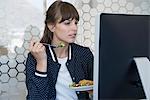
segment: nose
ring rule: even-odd
[[[72,30],[77,31],[78,27],[76,23],[72,23],[72,28],[71,26]]]

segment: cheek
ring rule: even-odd
[[[66,33],[65,33],[59,32],[61,33],[56,33],[54,34],[57,39],[59,39],[63,40],[67,38],[67,37]]]

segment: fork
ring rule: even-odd
[[[42,43],[42,44],[50,46],[54,48],[58,48],[61,47],[61,48],[65,46],[59,45],[53,45],[46,43]]]

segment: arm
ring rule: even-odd
[[[94,62],[94,58],[93,54],[90,50],[89,48],[88,50],[87,60],[88,70],[88,76],[89,80],[93,80],[93,73],[94,69],[93,71]],[[93,96],[93,90],[91,90],[86,92],[90,93],[89,94],[91,100],[92,100]]]
[[[41,100],[40,98],[42,98],[42,100],[48,100],[47,98],[48,90],[48,77],[42,77],[35,75],[36,69],[36,64],[37,64],[35,59],[34,58],[31,54],[30,52],[28,55],[28,57],[26,63],[26,84],[28,92],[27,99],[28,100]]]
[[[47,98],[49,89],[47,73],[47,58],[45,46],[42,46],[44,45],[38,42],[35,42],[31,41],[30,44],[29,48],[30,52],[28,55],[28,57],[26,63],[26,84],[28,92],[27,99],[28,100],[48,100]]]
[[[88,80],[93,80],[93,65],[94,67],[93,63],[94,65],[93,61],[94,63],[94,58],[93,54],[89,48],[88,48],[86,52],[86,55],[84,56],[86,59],[87,70],[88,76]]]

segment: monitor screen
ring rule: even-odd
[[[139,74],[135,63],[133,60],[134,57],[148,57],[149,59],[150,53],[149,54],[150,46],[150,40],[149,35],[150,33],[149,28],[150,17],[149,15],[117,14],[102,13],[96,18],[99,20],[95,21],[99,24],[97,24],[96,33],[96,49],[97,49],[95,53],[96,57],[95,58],[95,67],[94,78],[96,81],[97,87],[94,89],[98,88],[97,90],[98,94],[95,99],[95,100],[118,99],[142,99],[146,98]]]

